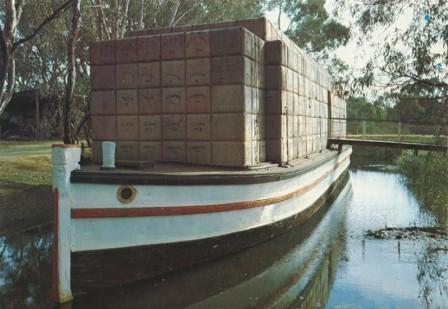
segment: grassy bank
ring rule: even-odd
[[[43,142],[0,142],[0,233],[4,233],[10,231],[50,222],[52,218],[51,172],[51,161],[50,154],[52,141],[45,141]]]

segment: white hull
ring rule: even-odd
[[[335,161],[330,161],[309,173],[293,178],[282,181],[258,184],[236,185],[160,186],[151,185],[135,186],[138,193],[136,199],[129,204],[122,205],[116,198],[118,185],[73,184],[73,197],[76,203],[72,209],[163,207],[198,205],[209,205],[244,202],[283,196],[313,183],[325,174],[329,173],[317,186],[302,195],[281,202],[259,207],[222,212],[200,214],[140,217],[113,218],[73,219],[71,223],[71,248],[72,252],[81,251],[118,248],[195,240],[235,233],[280,221],[301,212],[310,206],[318,199],[349,165],[346,156],[338,159],[339,165],[334,171]]]

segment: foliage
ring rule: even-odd
[[[350,29],[333,18],[325,8],[326,0],[271,0],[267,2],[267,9],[272,9],[276,8],[279,12],[278,19],[278,24],[283,13],[289,18],[290,22],[286,34],[300,47],[315,58],[332,75],[335,82],[335,86],[341,91],[345,88],[348,82],[347,73],[349,68],[347,64],[332,53],[339,47],[346,45],[350,38]]]
[[[406,180],[410,187],[422,204],[424,208],[436,218],[440,224],[448,225],[448,194],[447,190],[448,186],[448,156],[438,153],[429,153],[422,155],[415,156],[408,153],[403,153],[398,160],[399,168],[406,177]]]
[[[386,120],[388,119],[391,108],[387,103],[386,105],[384,98],[380,98],[372,102],[368,101],[365,97],[349,97],[347,100],[347,119],[357,119],[359,120],[347,121],[347,132],[350,134],[363,134],[363,123],[361,119],[382,120]],[[368,121],[364,123],[364,129],[367,134],[386,134],[397,133],[396,125],[383,122]]]
[[[49,14],[44,16],[30,32],[26,33],[20,31],[20,26],[24,23],[22,18],[26,2],[25,0],[12,0],[5,1],[0,11],[0,100],[0,115],[4,112],[11,99],[15,89],[16,77],[16,62],[15,55],[16,51],[26,43],[30,41],[34,38],[50,23],[63,13],[73,0],[67,0],[56,7],[51,9]]]
[[[359,119],[373,120],[366,122],[366,131],[369,134],[398,134],[398,123],[403,122],[400,129],[402,134],[426,134],[438,136],[441,135],[448,135],[448,105],[429,98],[410,97],[404,97],[398,94],[388,95],[377,97],[373,102],[364,97],[356,97],[352,96],[347,99],[347,119]],[[353,134],[361,134],[362,130],[361,126],[362,122],[354,120],[347,123],[348,131]],[[389,120],[392,122],[381,122],[381,120]]]
[[[318,53],[322,56],[328,56],[328,52],[346,44],[350,37],[350,32],[348,28],[338,22],[334,19],[330,17],[325,7],[325,0],[307,0],[305,1],[291,0],[285,2],[285,10],[292,21],[290,27],[286,33],[301,47],[307,51],[314,54]]]
[[[446,104],[448,96],[448,34],[448,2],[443,0],[414,1],[396,0],[381,1],[375,0],[336,0],[338,11],[341,16],[349,16],[353,19],[352,33],[357,33],[356,39],[358,43],[373,51],[365,66],[362,73],[353,84],[353,90],[361,90],[366,87],[376,87],[380,89],[408,95],[417,93],[419,97],[423,96],[443,100]]]
[[[391,109],[391,107],[386,104],[383,98],[379,98],[372,103],[364,97],[349,97],[347,100],[347,118],[352,119],[373,119],[386,120]]]
[[[346,44],[350,37],[350,29],[330,17],[325,7],[326,0],[272,0],[267,2],[267,8],[272,9],[277,8],[279,12],[278,24],[281,18],[281,14],[285,14],[289,18],[290,22],[286,34],[301,48],[319,58],[328,57],[328,52]]]

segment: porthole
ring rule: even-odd
[[[121,203],[125,203],[126,204],[132,202],[135,198],[137,194],[137,193],[136,189],[132,186],[127,185],[125,186],[120,186],[118,189],[117,194],[117,198]]]

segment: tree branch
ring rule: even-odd
[[[174,26],[175,19],[177,15],[179,7],[180,7],[180,1],[177,1],[175,4],[174,11],[171,17],[169,24],[169,26]]]
[[[13,51],[22,44],[30,40],[36,36],[42,29],[43,27],[54,19],[70,5],[74,0],[69,0],[66,2],[55,10],[54,10],[52,14],[46,17],[42,22],[32,33],[25,37],[19,40],[13,44],[12,51]]]
[[[11,59],[9,66],[8,76],[8,80],[6,89],[2,94],[1,100],[0,103],[0,115],[4,112],[11,99],[12,99],[15,82],[15,60]]]
[[[126,31],[127,22],[126,24],[126,22],[128,18],[129,2],[131,0],[127,0],[124,2],[124,6],[123,11],[121,15],[121,25],[120,37],[123,37]]]
[[[181,14],[180,15],[174,22],[172,26],[176,26],[182,19],[183,18],[190,12],[198,6],[199,6],[199,3],[196,3],[184,12]]]
[[[110,40],[112,35],[110,31],[110,29],[108,29],[107,24],[105,18],[104,8],[103,3],[99,0],[98,3],[99,3],[98,10],[99,17],[101,20],[102,25],[105,33],[107,36],[107,40]]]

